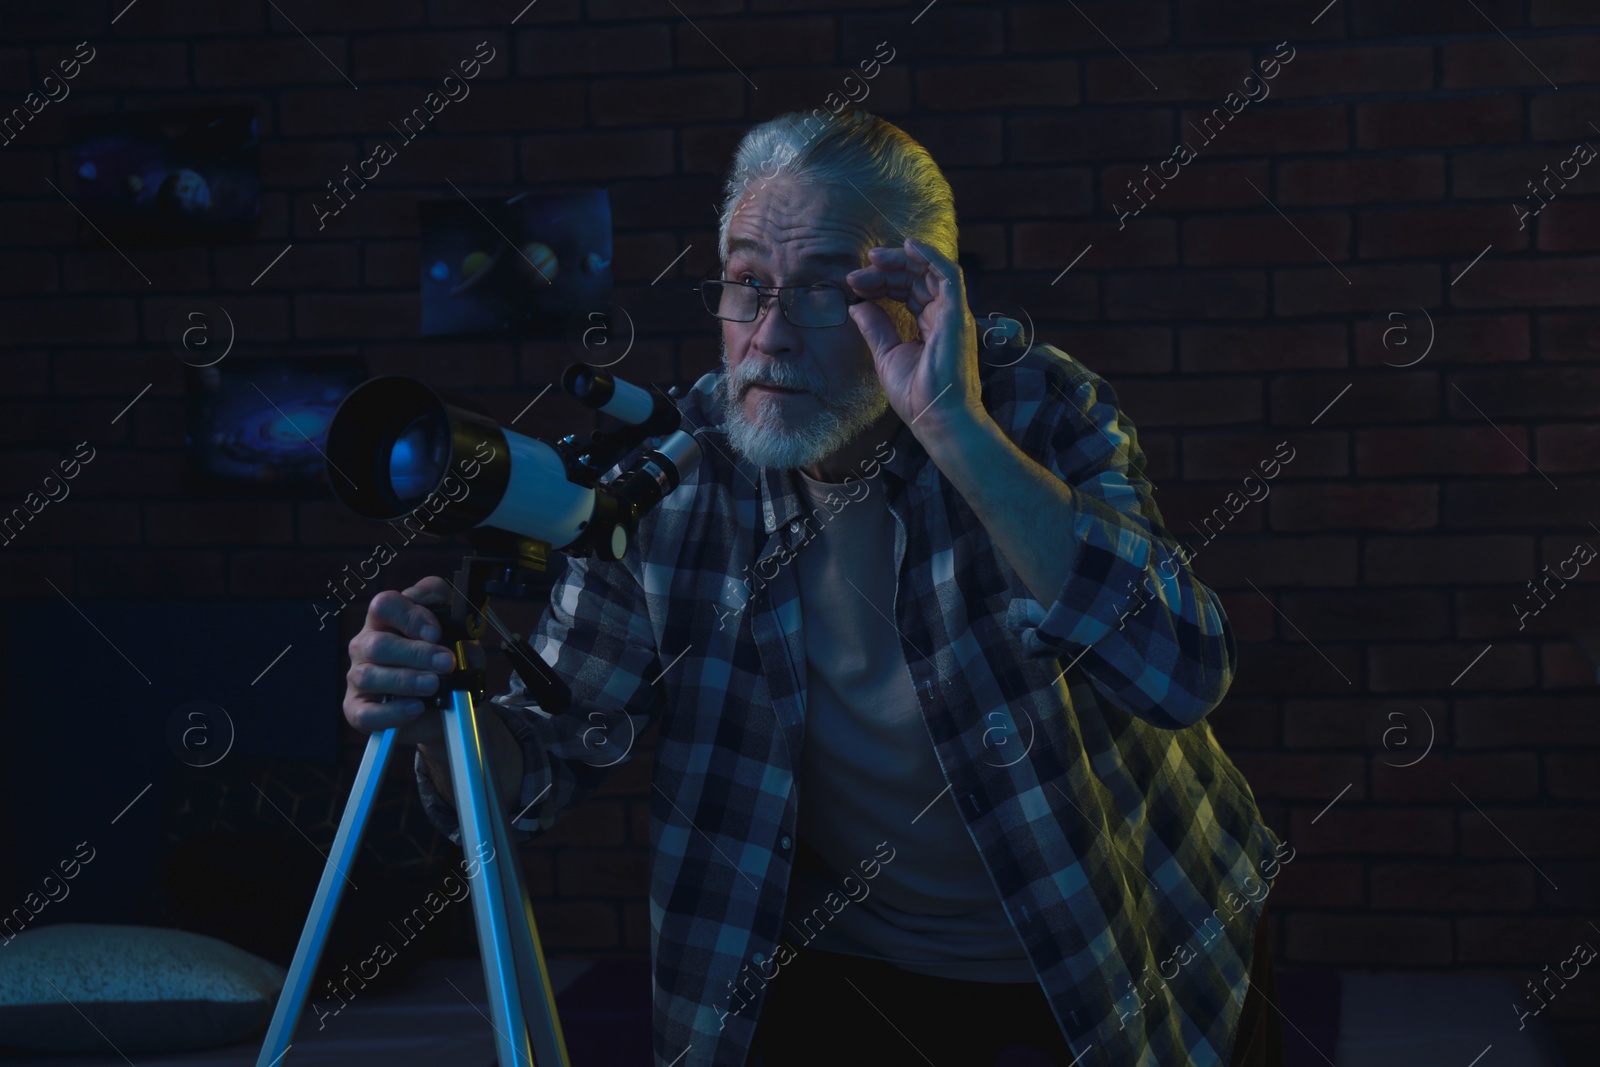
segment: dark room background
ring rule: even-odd
[[[1542,585],[1583,543],[1600,546],[1600,160],[1600,55],[1600,7],[1591,0],[1136,0],[1018,3],[739,0],[416,0],[216,4],[187,0],[7,5],[0,32],[0,102],[8,112],[84,40],[95,51],[62,98],[7,132],[0,154],[0,481],[7,512],[85,441],[96,453],[70,487],[0,549],[6,616],[6,767],[44,785],[6,793],[4,888],[9,903],[71,842],[42,831],[40,809],[87,803],[99,820],[159,782],[123,822],[95,831],[113,856],[146,833],[135,884],[59,917],[157,922],[177,914],[183,782],[165,740],[108,744],[135,711],[157,736],[186,700],[207,699],[297,741],[235,754],[245,770],[292,758],[349,767],[364,741],[342,719],[344,649],[372,593],[455,567],[461,544],[413,545],[324,630],[312,606],[379,538],[317,485],[295,493],[195,487],[186,477],[194,371],[173,344],[190,306],[226,309],[240,360],[346,357],[470,397],[522,432],[550,439],[597,425],[552,382],[587,343],[560,336],[422,336],[420,201],[601,188],[610,194],[613,292],[637,332],[615,372],[639,384],[686,385],[718,366],[717,333],[690,286],[714,266],[720,181],[742,131],[781,112],[824,107],[862,60],[894,50],[859,101],[926,144],[953,184],[974,311],[1027,317],[1038,335],[1109,379],[1136,428],[1167,525],[1197,550],[1196,573],[1222,595],[1241,650],[1236,682],[1210,720],[1278,833],[1297,850],[1270,897],[1279,968],[1501,973],[1519,987],[1595,933],[1600,837],[1600,590],[1593,570]],[[161,246],[95,246],[92,214],[74,206],[71,116],[250,104],[259,124],[259,220],[244,236]],[[563,957],[646,956],[648,735],[606,789],[521,856],[547,951]],[[331,218],[327,191],[464,58],[493,51],[478,78]],[[1600,1045],[1600,979],[1567,988],[1548,1010],[1571,1062]],[[385,791],[412,840],[384,863],[443,862],[453,849],[418,817],[407,748]],[[1266,95],[1205,123],[1266,59],[1281,63]],[[297,829],[330,837],[339,803],[294,813]],[[1290,454],[1264,494],[1238,507],[1245,477]],[[466,914],[434,950],[471,952]],[[542,604],[506,612],[527,633]]]

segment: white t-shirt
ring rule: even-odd
[[[885,959],[910,972],[971,981],[1035,983],[1038,979],[946,785],[893,621],[898,577],[897,521],[887,506],[880,472],[864,484],[852,480],[847,496],[841,484],[820,482],[796,471],[813,508],[815,535],[795,553],[807,665],[804,739],[798,778],[799,837],[784,930],[791,945]],[[862,861],[874,860],[883,841],[895,850],[870,881],[862,877]],[[806,861],[809,848],[832,870]],[[823,903],[831,891],[837,912]]]

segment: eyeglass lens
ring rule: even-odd
[[[779,291],[783,311],[791,323],[801,326],[822,327],[842,324],[848,318],[846,297],[842,291],[832,286],[811,286],[803,288],[784,288]],[[717,317],[742,322],[753,321],[757,315],[759,289],[753,285],[728,282],[704,282],[706,307]]]

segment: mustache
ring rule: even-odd
[[[738,384],[741,395],[748,391],[751,386],[758,384],[770,385],[782,388],[797,389],[817,394],[818,390],[809,381],[798,378],[791,378],[782,374],[776,375],[760,372],[753,372],[742,376]]]

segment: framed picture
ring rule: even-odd
[[[191,410],[186,440],[189,456],[187,479],[191,491],[211,494],[245,490],[273,490],[297,494],[327,492],[324,479],[355,475],[328,470],[323,451],[328,425],[342,400],[369,376],[362,359],[342,356],[234,357],[211,367],[190,369]]]
[[[576,306],[609,302],[612,285],[612,235],[608,192],[601,189],[573,192],[520,194],[506,200],[456,198],[419,204],[422,240],[421,271],[422,334],[426,335],[504,333],[562,334]]]
[[[86,243],[166,244],[242,237],[255,231],[260,215],[259,135],[254,106],[230,107],[84,116],[71,119],[75,203],[94,224],[85,228]]]

